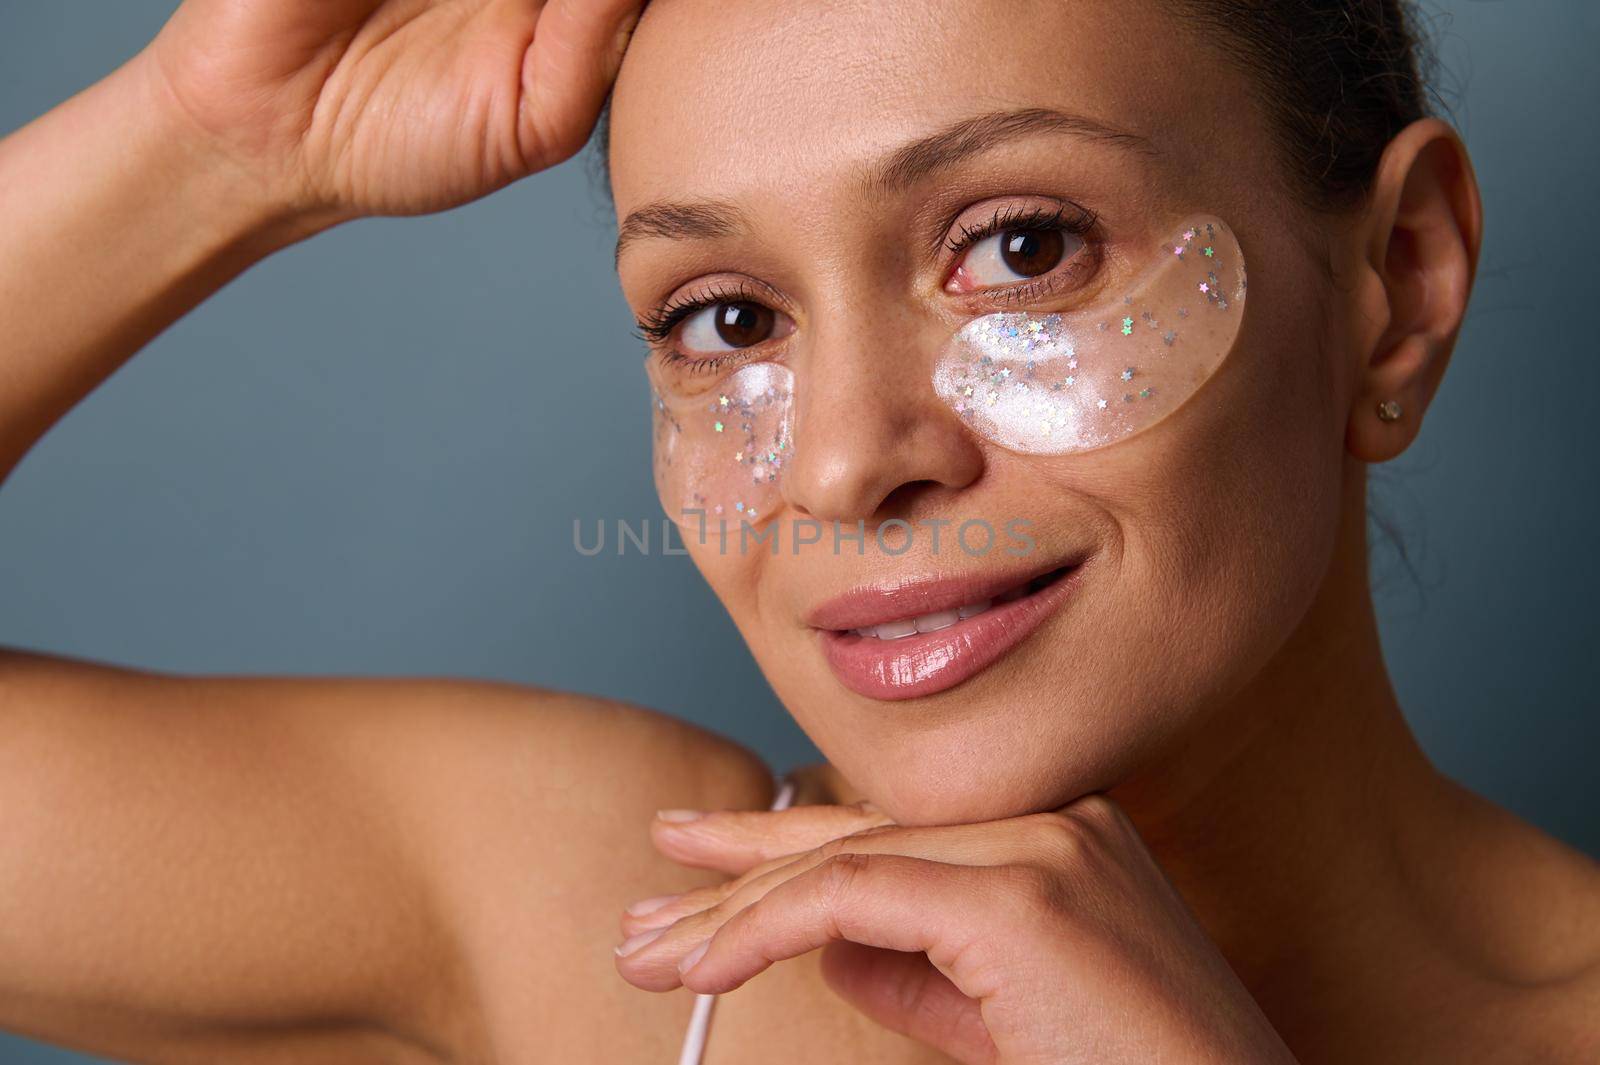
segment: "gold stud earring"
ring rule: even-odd
[[[1395,422],[1401,417],[1402,411],[1401,405],[1395,399],[1387,399],[1377,404],[1377,414],[1380,420],[1386,422]]]

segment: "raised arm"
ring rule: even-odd
[[[590,134],[642,0],[271,0],[187,0],[148,47],[110,75],[0,142],[0,411],[0,482],[53,423],[148,341],[261,257],[337,223],[370,214],[420,214],[464,203],[575,154]]]
[[[439,737],[483,735],[485,721],[509,715],[558,748],[577,717],[540,692],[470,682],[176,677],[0,648],[0,1028],[133,1060],[335,1062],[437,1060],[436,1036],[460,1046],[452,1026],[471,987],[454,918],[462,892],[430,857],[454,840],[493,854],[495,821],[469,815],[516,813],[516,806],[464,805],[452,796],[477,791],[456,776]],[[147,49],[112,74],[0,142],[0,481],[55,421],[162,330],[265,254],[364,214],[419,214],[466,202],[576,153],[589,135],[642,0],[187,0]]]

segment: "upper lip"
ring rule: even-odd
[[[947,578],[917,577],[902,581],[861,586],[818,605],[805,616],[805,624],[817,629],[844,630],[858,629],[950,610],[995,598],[1002,593],[1057,570],[1077,566],[1082,559],[1072,558],[1037,564],[1031,568]]]

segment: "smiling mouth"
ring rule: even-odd
[[[1019,600],[1042,591],[1062,579],[1075,567],[1063,566],[1044,574],[1029,579],[994,596],[952,609],[892,620],[878,625],[836,631],[852,633],[865,638],[892,641],[943,630],[968,619],[982,615],[999,606]]]
[[[1076,561],[1012,583],[967,580],[926,582],[906,586],[862,589],[829,603],[810,619],[826,662],[840,683],[852,692],[878,700],[904,700],[935,694],[962,683],[1001,659],[1051,617],[1080,583],[1085,564]]]

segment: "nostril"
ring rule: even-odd
[[[943,487],[939,482],[929,479],[907,481],[893,489],[881,500],[877,509],[882,518],[902,517],[913,510],[917,502],[926,495]]]

